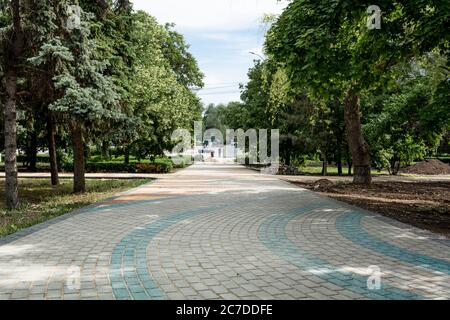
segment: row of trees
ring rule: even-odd
[[[143,12],[135,12],[129,0],[81,0],[77,2],[65,0],[0,0],[0,71],[4,112],[3,127],[5,151],[6,201],[8,209],[15,209],[18,203],[17,150],[24,151],[33,167],[38,150],[48,150],[53,184],[58,184],[58,161],[64,153],[73,158],[74,170],[74,192],[85,192],[85,159],[87,146],[94,144],[107,151],[111,145],[122,151],[127,160],[131,154],[140,158],[159,155],[170,146],[170,133],[179,126],[185,127],[201,116],[202,104],[189,88],[203,86],[202,75],[182,36],[173,30],[171,25],[160,26],[154,18]],[[77,9],[81,7],[79,21]]]
[[[354,183],[371,183],[371,167],[386,168],[396,175],[401,165],[433,153],[450,127],[450,32],[450,2],[437,0],[377,1],[382,11],[381,29],[367,27],[369,1],[337,0],[293,0],[279,17],[271,18],[272,25],[267,34],[265,48],[267,60],[257,61],[249,73],[249,83],[242,88],[242,103],[233,103],[226,108],[219,106],[215,112],[221,113],[226,125],[248,128],[281,128],[281,151],[283,160],[289,164],[292,159],[318,154],[324,162],[324,173],[328,162],[335,161],[341,174],[343,159],[354,169]]]

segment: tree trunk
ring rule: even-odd
[[[289,147],[288,147],[285,152],[285,164],[288,166],[292,165],[291,164],[291,159]]]
[[[101,155],[103,160],[110,160],[109,146],[108,142],[103,141],[101,144]]]
[[[19,0],[12,0],[10,3],[12,14],[12,33],[9,39],[9,43],[6,52],[5,82],[6,100],[4,110],[4,118],[5,126],[4,130],[5,138],[5,187],[6,207],[9,211],[16,209],[18,205],[18,183],[17,160],[17,138],[16,115],[16,104],[17,82],[18,74],[17,65],[23,50],[24,38],[21,22],[20,9],[20,4]]]
[[[74,174],[73,187],[74,193],[85,193],[85,170],[84,147],[83,136],[82,129],[79,123],[71,122],[71,130],[73,142],[74,166]]]
[[[288,135],[287,139],[285,151],[285,164],[288,166],[292,165],[291,164],[291,158],[292,144],[292,140]]]
[[[51,182],[53,186],[55,186],[59,185],[58,163],[57,156],[56,146],[55,131],[55,127],[51,115],[48,115],[47,122],[47,134],[49,154],[49,158],[51,174]]]
[[[129,164],[130,160],[130,152],[129,147],[125,147],[125,156],[124,158],[125,164]]]
[[[348,143],[352,155],[354,170],[354,178],[353,182],[356,184],[370,184],[372,179],[371,178],[370,156],[367,144],[364,139],[362,132],[360,117],[360,112],[359,97],[350,90],[344,102],[345,108],[345,120]]]
[[[336,164],[338,171],[338,176],[342,176],[343,174],[342,160],[338,160],[336,163]]]
[[[17,80],[17,74],[13,71],[9,71],[6,76],[5,88],[6,90],[6,100],[4,114],[5,154],[5,180],[6,188],[5,186],[6,206],[8,210],[13,210],[17,208],[18,204],[18,181],[17,158],[17,140],[16,117],[16,102]]]
[[[338,175],[341,176],[343,175],[342,160],[342,152],[343,154],[342,148],[343,150],[342,144],[339,140],[343,138],[342,135],[336,139],[338,140],[337,146],[335,152],[336,152],[335,159],[336,164],[338,172]]]
[[[348,145],[347,144],[346,151],[346,156],[348,172],[348,176],[351,176],[352,174],[352,165],[353,165],[349,149]]]
[[[328,174],[328,160],[326,155],[323,155],[323,163],[322,174],[323,176],[327,176]]]
[[[400,169],[400,161],[394,158],[394,159],[391,160],[390,165],[390,174],[395,176],[399,174],[398,173]]]
[[[34,129],[31,133],[29,145],[27,152],[28,169],[32,172],[36,172],[37,170],[37,158],[38,148],[37,133]]]

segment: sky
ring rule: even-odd
[[[266,28],[261,21],[264,14],[279,14],[285,5],[280,3],[276,0],[134,0],[134,9],[143,10],[155,17],[162,24],[168,22],[177,24],[175,29],[182,34],[190,45],[190,51],[196,58],[202,71],[205,75],[205,88],[198,93],[204,103],[226,103],[240,100],[239,83],[247,83],[247,71],[253,64],[253,60],[260,58],[249,53],[250,51],[263,56],[262,49]]]

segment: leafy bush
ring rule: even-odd
[[[177,164],[176,164],[172,162],[174,161],[170,160],[173,164],[173,167],[177,169],[186,168],[192,161],[191,157],[189,156],[184,156],[186,157],[181,157],[177,158]]]
[[[172,171],[173,167],[172,163],[163,162],[161,163],[145,163],[137,164],[135,165],[136,169],[137,172],[142,173],[168,173]]]
[[[160,157],[152,161],[148,159],[140,161],[131,158],[129,164],[125,164],[123,157],[114,158],[110,161],[101,161],[101,157],[95,156],[90,158],[86,164],[86,172],[95,173],[115,173],[113,172],[122,173],[170,173],[175,168],[185,168],[190,163],[190,157],[185,157],[182,162],[182,163],[175,165],[171,159],[166,157]],[[61,170],[71,172],[73,171],[73,158],[64,158],[61,162]]]
[[[132,163],[128,164],[117,162],[87,162],[85,166],[86,172],[93,173],[155,173],[168,173],[173,170],[173,166],[171,162],[149,163]],[[72,172],[73,170],[73,163],[68,163],[66,162],[62,164],[62,170]]]
[[[96,173],[112,173],[116,172],[125,173],[135,173],[136,169],[135,165],[115,162],[90,162],[86,163],[86,170],[87,172]]]
[[[85,166],[86,172],[95,173],[135,173],[136,171],[135,165],[131,164],[127,164],[115,162],[87,162]],[[64,171],[73,172],[73,162],[61,162],[61,167]]]
[[[49,156],[47,155],[37,155],[37,163],[49,163]],[[25,155],[20,155],[17,157],[17,161],[23,163],[28,161],[27,156]]]

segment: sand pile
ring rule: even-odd
[[[405,168],[400,172],[408,174],[429,175],[437,175],[450,174],[450,165],[446,164],[441,161],[434,159],[426,160]]]

